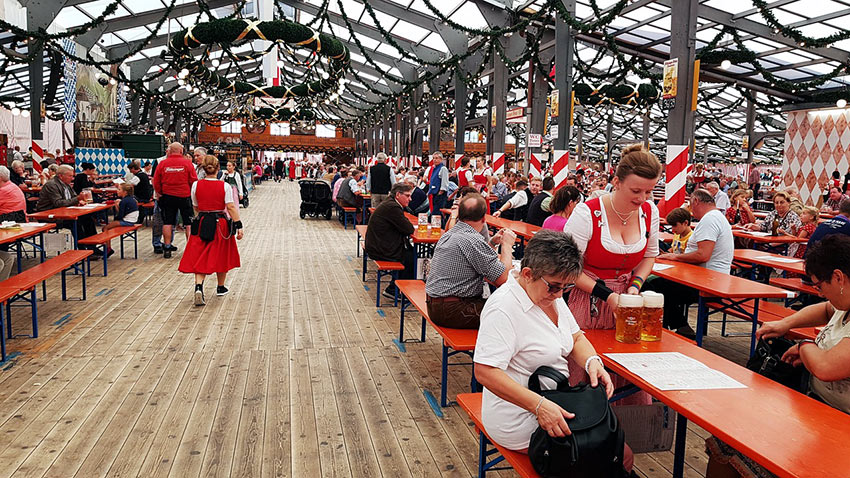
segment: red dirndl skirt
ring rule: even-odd
[[[178,269],[181,273],[195,273],[208,275],[215,273],[224,273],[241,265],[235,234],[231,235],[227,224],[227,220],[219,217],[215,238],[209,242],[205,242],[197,235],[190,235],[189,240],[182,256]]]

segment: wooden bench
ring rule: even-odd
[[[17,288],[13,287],[0,287],[0,362],[5,362],[6,358],[6,343],[5,345],[6,335],[4,332],[3,307],[10,299],[17,295],[21,291]]]
[[[457,403],[468,415],[473,422],[479,434],[479,445],[478,478],[485,478],[488,471],[495,471],[495,466],[503,461],[507,462],[521,478],[536,478],[540,476],[534,469],[527,454],[521,453],[504,448],[490,439],[482,424],[482,393],[464,393],[457,396]],[[488,457],[498,452],[499,456],[489,459]]]
[[[721,334],[723,337],[745,335],[743,334],[727,334],[726,330],[727,314],[747,322],[751,322],[751,318],[745,314],[753,314],[753,302],[745,302],[737,305],[741,310],[737,310],[733,308],[724,308],[724,306],[718,303],[709,301],[705,305],[711,309],[717,309],[722,311],[723,317],[720,321],[708,321],[711,322],[721,322]],[[764,300],[759,300],[758,323],[760,324],[766,321],[771,321],[780,320],[794,313],[794,310],[777,303]]]
[[[120,255],[123,260],[124,256],[124,242],[125,238],[131,238],[134,242],[134,257],[138,259],[138,252],[137,231],[142,227],[139,223],[132,226],[122,226],[110,229],[101,233],[81,239],[77,242],[81,246],[85,245],[97,247],[102,251],[103,269],[103,276],[107,276],[108,245],[111,240],[120,237]],[[87,261],[88,267],[88,275],[91,276],[91,270],[90,261]]]
[[[11,304],[19,299],[29,302],[31,306],[32,315],[33,337],[38,337],[38,329],[37,320],[38,316],[37,305],[36,286],[56,274],[61,272],[62,282],[62,301],[67,300],[66,279],[66,271],[75,268],[78,263],[85,267],[84,263],[94,251],[88,250],[72,250],[48,259],[44,262],[11,277],[0,283],[0,288],[6,288],[19,289],[17,293],[6,302],[7,318],[7,337],[12,339],[11,320]],[[82,274],[82,300],[86,300],[86,275]]]
[[[811,297],[822,298],[821,292],[812,285],[804,283],[802,277],[797,277],[795,278],[771,278],[768,282],[772,285],[807,295]],[[796,300],[801,300],[803,296],[799,296],[795,299],[786,299],[785,303],[786,307],[788,306]],[[804,300],[803,304],[810,303]]]
[[[352,225],[356,225],[356,218],[357,208],[353,207],[349,207],[339,206],[341,212],[342,220],[343,218],[344,229],[347,229],[350,217]]]
[[[420,280],[396,280],[396,289],[401,295],[400,333],[396,344],[403,350],[404,336],[404,315],[407,302],[415,307],[422,316],[421,342],[425,342],[425,325],[426,321],[439,333],[443,340],[442,347],[441,382],[440,404],[443,408],[449,405],[447,398],[447,378],[449,365],[470,365],[471,362],[449,364],[449,357],[461,353],[465,354],[472,358],[477,339],[478,329],[457,329],[442,327],[434,324],[428,314],[425,289],[425,283]],[[470,387],[474,392],[477,387],[473,369]]]
[[[380,300],[382,294],[381,285],[381,277],[383,276],[390,275],[393,279],[397,279],[398,271],[404,270],[404,266],[401,262],[373,260],[377,268],[376,274],[377,278],[376,287],[376,307],[381,307]],[[394,296],[394,306],[398,306],[398,289],[397,286]],[[365,248],[363,252],[364,260],[366,256]],[[365,279],[365,266],[364,268],[364,281]]]
[[[147,224],[149,219],[153,214],[155,206],[155,202],[153,200],[143,203],[138,203],[139,210],[141,215],[141,222]]]

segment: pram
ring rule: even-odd
[[[323,215],[327,221],[331,219],[333,212],[333,203],[331,198],[332,194],[330,186],[326,181],[309,179],[299,180],[301,199],[299,218],[303,219],[308,215],[315,217]]]

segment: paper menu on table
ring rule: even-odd
[[[675,266],[668,264],[659,264],[657,263],[653,265],[652,270],[658,272],[666,270]]]
[[[754,231],[743,231],[750,235],[760,237],[766,237],[772,235],[768,232]]]
[[[658,353],[610,353],[605,355],[623,366],[660,390],[694,390],[740,388],[746,388],[743,384],[720,372],[712,369],[700,362],[677,352],[660,352]]]
[[[803,259],[795,258],[782,257],[770,256],[759,256],[755,259],[763,260],[767,260],[776,262],[781,263],[795,263],[802,262]]]
[[[33,222],[30,222],[26,223],[21,223],[20,225],[24,227],[41,227],[47,225],[47,223]]]

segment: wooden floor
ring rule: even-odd
[[[141,230],[139,260],[110,258],[109,277],[92,276],[88,283],[88,301],[60,301],[58,277],[48,282],[48,301],[39,305],[41,337],[9,340],[13,358],[0,366],[0,476],[32,477],[161,476],[244,476],[339,477],[476,476],[477,437],[464,413],[455,406],[443,409],[439,417],[426,399],[426,392],[439,395],[440,341],[430,329],[426,344],[408,344],[404,354],[393,344],[398,325],[398,309],[374,307],[374,282],[361,283],[353,229],[346,231],[335,220],[299,219],[296,183],[264,183],[251,195],[251,207],[242,211],[247,233],[239,245],[243,266],[228,277],[230,295],[214,297],[214,283],[207,281],[207,307],[192,306],[192,278],[177,272],[180,251],[170,261],[152,253],[149,227]],[[692,425],[688,438],[686,477],[703,476],[706,464],[702,430]],[[672,452],[637,456],[637,466],[642,476],[670,476]],[[749,342],[742,338],[717,338],[708,338],[709,347],[740,362]],[[453,395],[468,389],[470,367],[450,367],[449,392]],[[14,308],[15,332],[29,333],[29,309]],[[79,291],[79,277],[69,281],[71,293]],[[508,470],[492,476],[515,476]]]

